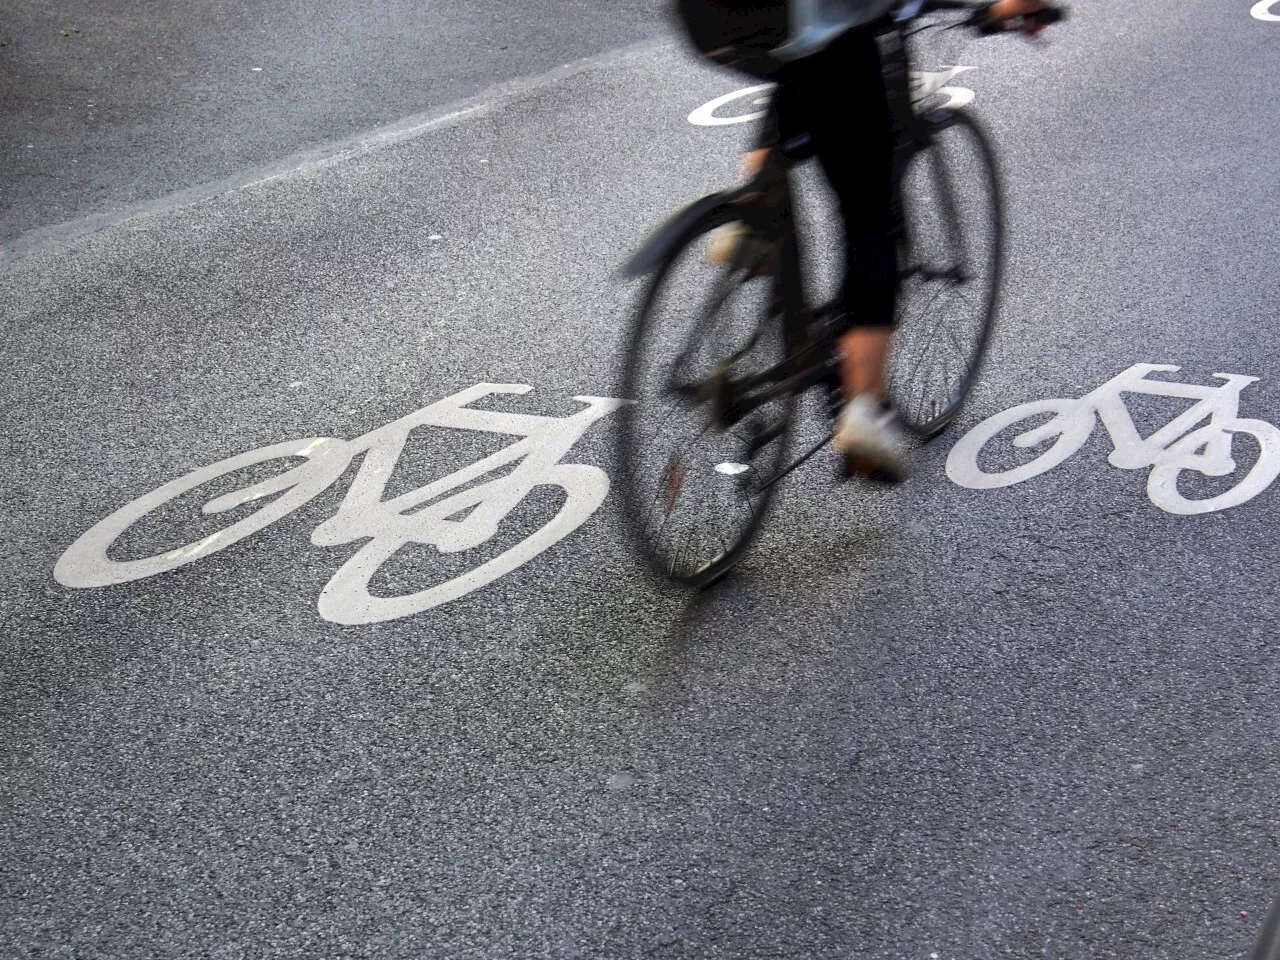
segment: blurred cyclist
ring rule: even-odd
[[[887,400],[885,369],[894,322],[898,289],[897,224],[892,210],[893,140],[890,107],[876,38],[900,0],[816,0],[824,22],[838,24],[838,37],[811,51],[804,49],[806,37],[791,37],[788,0],[676,0],[677,11],[688,35],[699,51],[717,62],[777,83],[756,148],[743,159],[743,174],[749,178],[759,171],[769,150],[780,147],[790,154],[816,155],[839,202],[846,247],[846,266],[838,330],[844,403],[836,421],[832,443],[844,457],[846,474],[859,473],[898,483],[909,473],[906,439]],[[985,20],[992,26],[1014,26],[1034,34],[1040,28],[1021,18],[1047,8],[1046,0],[997,0],[985,9]],[[738,233],[730,227],[713,244],[709,257],[730,260]]]

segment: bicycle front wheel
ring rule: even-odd
[[[900,186],[904,232],[900,254],[901,278],[897,322],[890,359],[889,392],[903,425],[926,440],[938,434],[956,417],[976,380],[992,331],[997,310],[1003,268],[1003,213],[1002,196],[992,146],[978,123],[963,111],[940,109],[919,117],[921,146],[908,163]]]
[[[785,463],[796,399],[788,392],[759,405],[732,409],[735,386],[757,381],[785,358],[782,318],[772,314],[773,282],[768,265],[773,253],[757,241],[744,239],[730,263],[714,263],[708,255],[713,230],[737,219],[734,209],[723,207],[713,210],[691,226],[655,274],[644,295],[627,348],[622,376],[622,396],[635,402],[620,409],[617,439],[617,473],[626,525],[639,552],[659,574],[687,587],[702,588],[720,577],[738,561],[759,527],[773,496],[772,480]]]

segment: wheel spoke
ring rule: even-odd
[[[695,585],[720,575],[734,562],[757,527],[771,492],[756,490],[749,479],[774,469],[786,452],[792,396],[765,401],[747,420],[722,433],[712,412],[716,388],[709,380],[712,372],[738,383],[765,382],[761,377],[784,360],[781,322],[772,312],[771,283],[749,277],[750,269],[706,268],[694,239],[662,272],[647,297],[625,376],[627,395],[639,401],[623,419],[618,445],[624,512],[642,550],[664,576]],[[766,425],[783,424],[778,436],[754,449],[749,425],[759,416]]]
[[[980,129],[961,110],[946,127],[934,128],[930,145],[908,171],[903,188],[906,231],[913,247],[904,258],[917,271],[901,285],[901,325],[894,343],[889,385],[905,425],[926,436],[936,433],[956,414],[970,387],[987,342],[999,282],[1002,239],[999,196],[990,148]]]

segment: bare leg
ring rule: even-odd
[[[885,400],[887,393],[885,369],[892,331],[889,327],[874,326],[852,328],[838,338],[841,352],[841,380],[845,398],[851,398],[863,394],[869,394],[877,400]]]
[[[743,179],[750,179],[758,174],[762,168],[769,153],[769,148],[761,148],[749,152],[745,154],[740,166],[740,174]]]

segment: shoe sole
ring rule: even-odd
[[[856,455],[843,455],[843,478],[848,479],[858,476],[877,482],[892,485],[900,484],[908,479],[909,473],[903,468],[864,456]]]

